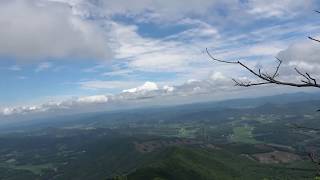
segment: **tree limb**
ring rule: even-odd
[[[218,59],[212,56],[212,55],[208,50],[206,47],[206,51],[209,57],[214,61],[230,64],[236,64],[241,66],[262,81],[253,83],[249,82],[244,82],[238,81],[234,79],[232,80],[234,81],[236,86],[241,86],[246,87],[262,85],[269,84],[273,84],[289,86],[298,87],[313,87],[320,88],[320,85],[318,85],[316,79],[311,77],[309,73],[305,73],[305,74],[301,73],[296,67],[295,69],[298,74],[304,77],[307,81],[303,80],[300,81],[303,83],[298,83],[282,81],[276,79],[279,75],[279,73],[282,62],[283,61],[278,58],[276,58],[279,62],[276,68],[275,72],[270,75],[267,73],[262,73],[260,69],[257,72],[249,67],[245,64],[240,61],[229,61]]]
[[[317,42],[320,42],[320,40],[316,39],[312,37],[308,37],[309,39]]]

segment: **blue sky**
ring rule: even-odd
[[[199,94],[207,94],[211,100],[241,96],[252,90],[244,90],[233,86],[231,78],[235,77],[240,79],[247,80],[252,78],[249,74],[236,67],[212,62],[204,52],[206,47],[217,57],[225,59],[241,59],[253,67],[274,68],[274,57],[280,56],[284,60],[282,79],[299,80],[291,71],[296,65],[318,77],[320,65],[317,61],[320,49],[305,38],[310,35],[316,37],[320,36],[320,15],[312,11],[320,8],[320,2],[315,0],[272,0],[268,1],[252,0],[184,0],[171,1],[167,0],[5,0],[0,2],[0,106],[4,115],[25,110],[39,109],[54,101],[56,106],[70,102],[82,103],[87,100],[91,103],[107,103],[144,96],[161,97],[177,96],[195,98]],[[285,92],[286,89],[269,90],[265,88],[256,95]]]

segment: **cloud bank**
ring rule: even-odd
[[[74,15],[70,9],[70,7],[63,3],[51,2],[36,0],[1,0],[0,5],[0,55],[5,56],[14,57],[21,61],[40,60],[51,58],[60,58],[75,57],[86,58],[105,59],[111,56],[111,52],[107,41],[103,31],[93,23],[82,19],[79,17]]]

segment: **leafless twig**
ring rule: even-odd
[[[262,73],[260,68],[257,72],[245,64],[240,61],[229,61],[218,59],[212,56],[212,54],[206,48],[206,51],[209,57],[214,61],[230,64],[236,64],[241,66],[258,78],[262,82],[257,82],[251,83],[253,82],[243,82],[233,79],[233,82],[234,80],[236,86],[241,86],[245,87],[262,85],[269,84],[273,84],[290,86],[299,87],[313,87],[320,88],[320,85],[318,85],[316,79],[314,78],[308,73],[302,74],[296,67],[295,69],[297,73],[305,79],[306,80],[301,80],[302,83],[298,83],[282,81],[277,79],[279,75],[280,68],[282,63],[282,59],[276,58],[278,60],[278,64],[275,71],[270,76],[267,72],[263,73]]]
[[[312,37],[308,37],[309,39],[317,42],[320,42],[320,40],[316,39]]]

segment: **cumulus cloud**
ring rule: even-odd
[[[108,97],[104,95],[95,95],[97,96],[93,96],[81,97],[76,100],[80,103],[104,103],[108,102]]]
[[[163,88],[163,90],[165,90],[167,92],[172,92],[176,89],[172,86],[165,85]]]
[[[110,56],[111,52],[105,40],[106,38],[101,30],[93,23],[84,20],[73,14],[69,6],[63,3],[51,2],[36,0],[2,0],[0,4],[0,55],[7,56],[12,56],[21,60],[31,60],[47,58],[57,58],[74,57],[86,58],[88,57],[100,59],[104,59]]]
[[[148,82],[150,81],[146,82],[141,86],[134,88],[124,90],[121,92],[128,93],[132,93],[143,92],[154,91],[159,89],[156,83],[152,82]]]
[[[214,72],[208,76],[206,79],[200,80],[191,79],[179,85],[169,86],[171,85],[166,85],[160,86],[153,82],[146,82],[142,85],[135,88],[124,90],[119,94],[114,96],[115,98],[119,96],[123,97],[132,99],[133,98],[139,99],[145,97],[152,97],[157,98],[155,97],[170,96],[182,96],[202,94],[206,94],[213,93],[217,91],[228,91],[228,90],[232,84],[232,80],[228,78],[220,72]]]
[[[214,81],[222,81],[226,80],[226,77],[220,72],[216,72],[212,73],[213,74],[209,77]]]
[[[230,90],[230,85],[231,87],[232,83],[231,79],[227,78],[223,73],[219,72],[214,72],[210,74],[208,78],[201,80],[190,79],[185,83],[181,85],[177,86],[175,86],[175,90],[174,92],[180,95],[185,96],[190,95],[215,93],[218,91],[224,91],[226,92]]]
[[[298,42],[294,44],[293,44],[283,51],[281,51],[278,55],[288,66],[293,67],[297,67],[303,69],[303,70],[315,73],[319,72],[320,66],[319,58],[320,56],[320,43],[315,42],[308,40],[310,41],[305,40],[307,41]]]
[[[122,93],[120,93],[114,96],[114,99],[117,100],[122,100],[122,101],[148,99],[155,99],[160,97],[173,95],[175,88],[175,87],[167,85],[161,86],[154,82],[153,82],[148,81],[143,84],[137,87],[123,90]]]
[[[284,0],[280,1],[276,0],[263,1],[259,0],[248,0],[247,4],[249,8],[248,11],[251,14],[258,15],[264,17],[289,17],[300,12],[300,13],[304,10],[313,8],[312,5],[313,5],[315,1],[313,0]]]
[[[41,107],[43,106],[37,106],[33,105],[31,106],[25,106],[10,108],[4,108],[2,111],[2,115],[6,116],[19,114],[21,115],[30,113],[39,112],[43,112],[47,110]]]
[[[94,96],[87,96],[75,98],[72,98],[61,101],[55,102],[47,102],[42,104],[36,105],[23,106],[11,107],[7,107],[0,110],[0,115],[6,116],[17,115],[28,115],[38,113],[47,113],[62,110],[68,110],[72,111],[78,108],[79,108],[83,107],[88,108],[91,106],[102,104],[106,104],[109,100],[110,97],[109,97],[105,95],[96,95]]]

